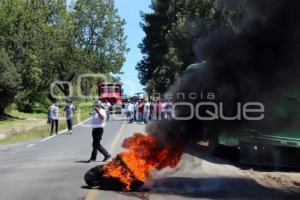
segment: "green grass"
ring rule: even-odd
[[[35,122],[31,120],[44,120],[45,124],[40,126],[38,126],[28,130],[14,131],[4,139],[0,139],[0,144],[9,144],[19,142],[21,142],[44,137],[49,136],[50,132],[50,125],[46,124],[46,114],[33,113],[33,114],[22,113],[17,111],[13,111],[9,114],[15,117],[16,116],[22,116],[22,118],[11,118],[7,120],[1,121],[0,122],[0,129],[5,127],[7,128],[15,126],[21,126],[27,124],[31,122],[33,123]],[[91,106],[87,104],[77,110],[74,117],[73,124],[75,125],[81,121],[82,121],[90,117],[89,113],[91,112]],[[66,119],[65,121],[63,109],[61,109],[61,120],[59,120],[59,131],[67,128]],[[80,119],[78,119],[78,114],[80,114]]]
[[[40,121],[45,119],[47,115],[43,113],[26,113],[20,112],[16,110],[13,110],[9,113],[8,114],[13,117],[11,117],[5,120],[0,120],[0,129],[7,129],[15,127],[19,127],[32,123],[34,124],[36,121]]]
[[[0,144],[9,144],[19,142],[26,141],[37,138],[42,138],[48,136],[49,136],[49,126],[40,126],[42,127],[37,127],[29,130],[16,133],[14,133],[10,135],[5,138],[0,140]]]

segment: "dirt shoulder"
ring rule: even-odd
[[[268,172],[256,171],[251,169],[249,170],[243,170],[244,175],[255,180],[260,184],[264,186],[269,188],[285,190],[288,193],[299,195],[300,193],[300,173],[298,172],[280,172],[272,171]]]

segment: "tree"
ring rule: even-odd
[[[54,81],[64,81],[71,82],[82,73],[89,72],[118,74],[125,60],[124,54],[129,50],[126,47],[126,37],[124,33],[123,27],[125,23],[117,14],[113,0],[77,0],[72,9],[67,8],[66,0],[47,1],[41,0],[33,0],[29,1],[19,0],[0,0],[0,48],[5,49],[6,53],[20,75],[20,79],[16,101],[18,109],[28,112],[36,110],[37,105],[42,105],[46,100],[45,98],[49,92],[50,84]],[[56,84],[67,97],[70,91],[67,84]]]
[[[38,1],[26,1],[18,0],[14,1],[9,0],[5,1],[1,1],[0,16],[0,47],[5,49],[17,71],[20,76],[20,80],[17,95],[18,93],[17,104],[18,108],[23,111],[33,111],[34,103],[40,98],[40,94],[37,92],[41,84],[42,77],[41,76],[41,70],[39,65],[41,60],[38,56],[38,52],[41,47],[40,45],[41,37],[41,32],[43,21],[43,4]]]
[[[138,64],[136,68],[139,72],[139,77],[142,84],[147,86],[148,92],[157,92],[164,93],[173,82],[176,74],[182,73],[189,64],[198,61],[192,47],[198,39],[205,37],[211,32],[217,29],[235,30],[243,17],[242,11],[239,6],[233,7],[228,7],[219,0],[153,0],[151,7],[154,12],[146,14],[144,12],[142,15],[144,21],[142,27],[146,35],[143,41],[139,46],[142,52],[145,56]]]
[[[46,55],[43,69],[45,73],[55,75],[53,79],[70,82],[80,74],[89,72],[96,73],[119,73],[122,66],[125,61],[124,55],[128,50],[126,47],[126,39],[123,27],[126,23],[118,16],[112,0],[78,0],[71,11],[67,10],[64,2],[60,2],[61,5],[56,6],[57,13],[51,18],[53,19],[49,24],[47,37],[44,46],[47,46],[44,55]],[[69,96],[68,84],[57,85],[66,96]]]
[[[19,75],[15,67],[11,61],[8,55],[3,48],[0,51],[0,97],[1,95],[0,102],[0,116],[1,118],[4,114],[5,108],[9,105],[14,101],[14,97],[15,95],[18,91]]]
[[[118,74],[125,60],[124,53],[130,50],[126,48],[126,37],[124,34],[124,29],[125,21],[120,18],[117,14],[117,11],[114,7],[114,0],[78,0],[75,5],[74,11],[75,17],[76,41],[78,45],[83,51],[83,58],[86,64],[95,72],[108,73],[110,72]]]

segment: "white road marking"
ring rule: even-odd
[[[78,125],[73,126],[74,128],[83,124],[91,119],[91,117],[87,119],[77,124]]]
[[[96,195],[97,191],[96,189],[93,189],[89,190],[89,191],[85,199],[86,200],[95,200],[96,199]]]
[[[51,136],[50,136],[40,141],[41,142],[43,142],[55,137],[57,135],[53,135]]]
[[[36,144],[29,144],[27,147],[29,148],[35,145]]]

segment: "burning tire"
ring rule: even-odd
[[[103,190],[112,190],[117,191],[126,190],[126,185],[118,180],[118,179],[112,177],[106,176],[104,174],[103,166],[101,165],[99,166],[97,166],[91,169],[85,174],[84,179],[87,185],[91,187],[98,187]],[[133,182],[130,188],[131,188],[131,191],[137,191],[144,183],[140,181],[137,181]]]

